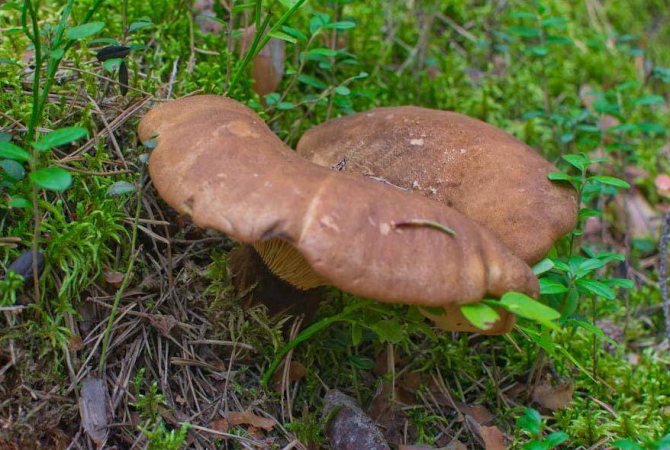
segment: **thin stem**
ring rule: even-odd
[[[140,181],[137,192],[137,202],[133,224],[133,228],[131,238],[130,259],[120,287],[115,294],[114,302],[105,328],[98,369],[101,375],[104,371],[106,363],[106,357],[111,336],[111,332],[115,318],[117,313],[121,298],[131,279],[135,261],[135,255],[142,201],[144,174],[140,174]]]
[[[307,340],[320,331],[326,328],[335,322],[347,320],[349,315],[353,312],[368,306],[367,302],[358,302],[346,308],[338,314],[323,319],[316,322],[305,329],[294,339],[280,348],[272,362],[261,378],[261,385],[267,388],[273,375],[283,360],[284,356],[303,342]]]

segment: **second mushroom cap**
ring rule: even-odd
[[[383,179],[394,185],[419,192],[454,208],[493,231],[509,248],[528,263],[537,262],[546,254],[556,240],[574,228],[577,220],[578,200],[576,191],[567,184],[551,182],[546,176],[557,169],[526,144],[494,126],[458,113],[410,106],[375,109],[329,121],[310,129],[299,141],[297,150],[300,155],[320,165],[346,172],[356,172]]]

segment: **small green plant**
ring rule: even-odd
[[[545,425],[539,412],[532,408],[526,408],[523,415],[517,419],[517,429],[514,436],[518,439],[520,431],[529,436],[531,440],[525,443],[522,447],[523,450],[550,450],[567,441],[570,437],[562,431],[557,431],[546,434],[544,430]]]
[[[612,446],[617,449],[622,450],[670,450],[670,434],[668,434],[656,441],[640,442],[642,443],[629,440],[618,440],[613,442]]]
[[[156,382],[152,382],[147,393],[142,393],[142,386],[145,376],[145,369],[141,368],[137,373],[133,379],[132,384],[136,394],[136,401],[132,404],[138,411],[143,422],[139,427],[140,431],[145,435],[148,441],[148,448],[154,450],[177,450],[181,448],[185,445],[187,434],[189,427],[189,423],[182,423],[178,429],[167,429],[161,417],[160,410],[166,407],[164,394],[161,393]]]
[[[186,441],[189,425],[185,423],[181,424],[179,429],[167,430],[164,423],[161,421],[152,428],[150,429],[140,425],[140,429],[146,437],[148,441],[148,449],[153,450],[178,450],[182,448],[186,445]]]
[[[137,408],[143,420],[154,423],[160,419],[160,408],[165,407],[165,396],[159,391],[156,381],[152,382],[147,393],[142,393],[142,386],[145,376],[145,369],[141,368],[136,374],[132,381],[133,386],[136,393],[136,400],[132,405]]]

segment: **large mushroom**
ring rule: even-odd
[[[297,153],[315,163],[344,172],[356,172],[383,179],[397,186],[419,192],[452,207],[490,229],[514,252],[529,264],[539,261],[559,238],[573,229],[577,223],[578,200],[576,191],[568,184],[551,182],[546,176],[557,169],[526,144],[494,126],[458,113],[410,106],[380,108],[332,120],[310,129],[297,144]]]
[[[218,230],[243,243],[253,244],[268,268],[281,278],[302,289],[328,284],[350,293],[384,302],[446,308],[450,315],[438,324],[446,329],[476,331],[459,313],[459,305],[477,302],[486,297],[498,297],[510,290],[537,296],[538,281],[528,266],[486,229],[454,209],[418,194],[402,190],[359,174],[339,173],[304,160],[277,138],[255,113],[238,102],[219,96],[193,96],[169,102],[152,109],[140,122],[139,135],[143,142],[155,139],[156,145],[149,160],[149,173],[158,192],[167,203],[180,212],[189,215],[197,226]],[[513,322],[510,315],[501,314],[502,318],[487,333],[507,332]],[[453,234],[436,229],[453,230]]]

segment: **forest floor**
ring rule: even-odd
[[[581,448],[668,449],[670,426],[670,350],[658,282],[660,219],[670,208],[670,26],[668,0],[405,1],[401,0],[221,2],[111,0],[0,2],[0,146],[0,175],[0,439],[1,449],[59,448],[328,448],[329,415],[323,413],[325,392],[335,388],[353,397],[381,428],[392,448]],[[266,388],[260,381],[279,350],[305,327],[297,317],[269,315],[263,306],[248,307],[231,285],[227,254],[237,245],[225,236],[196,228],[160,200],[145,172],[149,149],[137,141],[137,123],[153,105],[196,93],[225,94],[255,109],[281,139],[293,147],[306,130],[331,118],[380,106],[409,104],[464,113],[500,127],[525,142],[579,182],[596,176],[581,188],[583,210],[577,230],[557,244],[548,257],[542,300],[563,312],[556,331],[522,320],[510,335],[495,337],[434,331],[416,318],[415,309],[377,304],[325,328],[292,351]],[[283,78],[275,92],[261,98],[243,58],[256,23],[276,24],[287,19],[273,36],[286,42],[272,62],[283,66]],[[324,293],[317,320],[327,319],[360,300],[333,290]],[[45,256],[35,284],[32,268],[23,270],[25,281],[7,270],[20,257],[35,265],[34,250]],[[51,130],[63,130],[63,140],[22,152]],[[101,63],[98,51],[113,44],[126,48]],[[108,425],[100,430],[91,425],[96,417]],[[582,263],[591,268],[576,275]],[[589,283],[572,283],[579,276]]]

